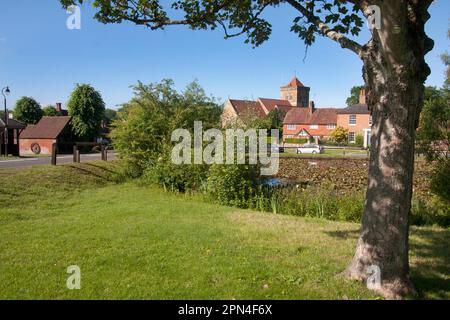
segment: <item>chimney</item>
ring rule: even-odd
[[[59,113],[63,112],[62,111],[62,103],[56,103],[56,111]]]
[[[309,101],[309,111],[311,116],[314,112],[315,110],[315,105],[314,101]]]
[[[359,99],[359,103],[362,104],[366,104],[366,91],[365,89],[361,89],[360,92]]]

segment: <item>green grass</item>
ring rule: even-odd
[[[115,163],[92,162],[81,164],[52,167],[44,166],[20,170],[0,170],[0,294],[0,299],[264,299],[371,299],[376,297],[359,283],[345,280],[338,276],[353,255],[359,225],[260,213],[208,204],[195,197],[165,193],[159,189],[141,187],[131,183],[120,183],[120,167]],[[449,230],[433,228],[413,228],[411,243],[412,276],[422,298],[450,298],[450,283]],[[65,270],[71,265],[78,265],[81,269],[81,290],[68,290],[65,285],[68,275]]]

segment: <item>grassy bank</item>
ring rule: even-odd
[[[209,204],[192,197],[169,194],[155,188],[143,188],[130,183],[120,183],[120,167],[114,163],[93,162],[82,164],[53,167],[43,166],[20,170],[0,170],[0,238],[0,298],[7,299],[25,298],[60,299],[127,299],[131,298],[170,299],[344,299],[377,298],[358,283],[347,281],[336,276],[346,265],[352,256],[358,231],[358,225],[253,212]],[[422,298],[450,298],[450,231],[436,228],[413,228],[411,240],[411,260],[413,280]],[[70,291],[65,286],[68,275],[65,270],[71,265],[80,265],[82,275],[81,290]]]

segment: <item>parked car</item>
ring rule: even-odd
[[[324,152],[324,148],[322,146],[315,144],[308,144],[302,146],[297,149],[297,153],[300,154],[320,154]]]

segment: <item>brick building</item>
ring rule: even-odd
[[[66,116],[56,116],[54,117],[44,117],[35,125],[29,125],[26,129],[21,132],[19,144],[20,151],[20,155],[26,155],[39,154],[48,155],[52,153],[52,147],[55,142],[58,146],[59,150],[64,150],[73,140],[73,136],[69,124],[72,117]]]
[[[356,142],[356,136],[359,135],[363,136],[364,142],[364,147],[370,146],[371,131],[372,119],[371,114],[366,103],[366,97],[365,90],[361,90],[359,99],[359,103],[337,111],[338,114],[337,119],[337,125],[344,128],[348,130],[349,139],[349,143]]]
[[[317,141],[324,138],[328,138],[337,125],[349,130],[349,142],[356,142],[356,136],[361,134],[364,138],[364,147],[370,146],[371,118],[365,99],[365,90],[361,91],[358,104],[343,109],[335,108],[316,108],[313,101],[309,100],[310,88],[303,85],[295,76],[288,84],[280,88],[280,95],[281,99],[273,99],[259,98],[255,101],[229,99],[225,104],[222,116],[222,126],[225,127],[234,123],[238,123],[243,121],[245,117],[256,117],[264,119],[274,109],[282,110],[285,114],[283,125],[283,141],[289,138],[313,138]]]
[[[10,119],[8,114],[6,120],[0,119],[0,154],[4,156],[6,152],[8,155],[19,156],[19,136],[21,132],[25,129],[26,125],[16,120],[11,118]],[[6,142],[6,148],[5,145],[5,137],[7,133]]]

